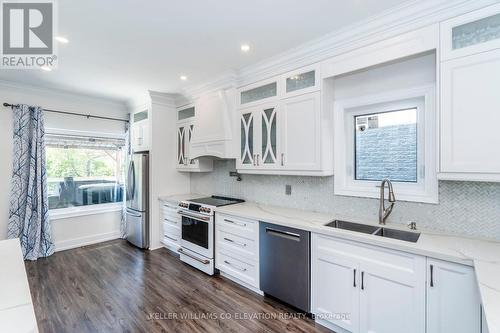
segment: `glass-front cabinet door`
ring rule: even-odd
[[[279,143],[280,139],[279,130],[280,129],[278,103],[266,104],[240,111],[240,148],[237,169],[272,169],[278,167],[280,163]]]
[[[184,125],[180,125],[177,129],[177,165],[180,166],[184,166],[187,164],[186,153],[186,126]]]
[[[244,168],[251,169],[257,167],[256,145],[256,141],[255,110],[253,109],[248,109],[241,112],[240,117],[240,144],[239,159],[238,163],[240,168]]]
[[[456,17],[441,23],[441,42],[442,56],[441,60],[447,60],[500,48],[500,4],[496,4],[491,6]]]
[[[187,157],[189,161],[188,162],[189,166],[192,167],[197,167],[198,163],[198,160],[196,159],[191,159],[190,156],[190,145],[194,130],[194,124],[189,124],[187,128],[188,132],[187,145],[187,152],[188,156]]]
[[[315,64],[309,66],[298,69],[287,73],[282,76],[282,80],[284,87],[284,97],[286,98],[301,95],[312,92],[320,90],[320,76],[319,72],[320,68],[319,64]]]
[[[279,109],[275,106],[260,108],[260,122],[261,140],[258,154],[257,155],[257,163],[264,168],[278,166],[278,136],[277,132],[278,110]]]

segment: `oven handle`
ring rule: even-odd
[[[181,215],[189,218],[193,218],[198,220],[207,221],[207,222],[210,221],[210,217],[209,216],[205,216],[192,213],[189,213],[185,211],[180,210],[176,212]]]
[[[186,255],[186,256],[191,258],[199,262],[200,262],[205,265],[210,263],[210,261],[206,259],[200,259],[197,257],[193,255],[183,251],[181,247],[179,250],[178,248],[178,253],[183,254],[181,255]]]

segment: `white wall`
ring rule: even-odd
[[[128,112],[125,105],[117,102],[59,91],[29,86],[18,85],[0,81],[0,103],[6,102],[14,104],[20,103],[34,105],[39,105],[45,108],[73,112],[121,118],[126,119]],[[108,213],[79,217],[60,219],[52,221],[53,234],[57,249],[67,248],[72,243],[75,247],[79,242],[88,243],[92,240],[96,241],[106,239],[118,237],[121,216],[120,212],[108,212]],[[7,238],[7,230],[12,160],[12,114],[10,108],[0,107],[0,227],[0,240]],[[46,113],[46,129],[55,128],[85,131],[104,132],[112,134],[123,133],[124,123]]]
[[[334,82],[334,97],[336,100],[347,99],[397,90],[421,86],[436,83],[436,54],[433,53],[409,58],[405,60],[381,65],[341,76],[335,77]]]

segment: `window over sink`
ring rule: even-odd
[[[402,110],[391,110],[368,114],[354,115],[354,132],[355,144],[354,149],[355,169],[354,180],[381,181],[386,178],[394,182],[404,182],[417,183],[417,115],[418,110],[416,106]]]
[[[435,97],[435,85],[425,87],[396,91],[335,102],[335,194],[341,195],[378,198],[379,186],[383,179],[388,178],[393,183],[397,200],[436,203],[438,198],[438,188],[436,170]]]

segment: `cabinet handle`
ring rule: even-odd
[[[257,165],[256,162],[256,154],[254,154],[253,157],[253,165],[256,166]]]
[[[362,271],[361,274],[361,290],[364,290],[364,271]]]
[[[430,268],[430,287],[434,287],[433,269],[433,265],[431,263]]]
[[[246,244],[244,243],[240,243],[228,238],[224,237],[223,239],[226,241],[242,247],[246,247]]]
[[[284,166],[284,153],[281,153],[281,166]]]
[[[234,265],[228,261],[226,260],[224,260],[224,263],[233,267],[234,267],[239,270],[243,272],[247,271],[247,269],[245,268],[239,267],[235,265]]]
[[[166,238],[176,242],[178,241],[178,239],[171,237],[167,235],[164,235]]]
[[[256,157],[256,161],[258,167],[259,165],[259,160],[260,154],[257,154]]]
[[[353,287],[356,288],[356,269],[353,269]]]
[[[246,224],[244,223],[238,223],[234,221],[228,219],[224,219],[225,223],[226,222],[240,226],[246,227]]]

